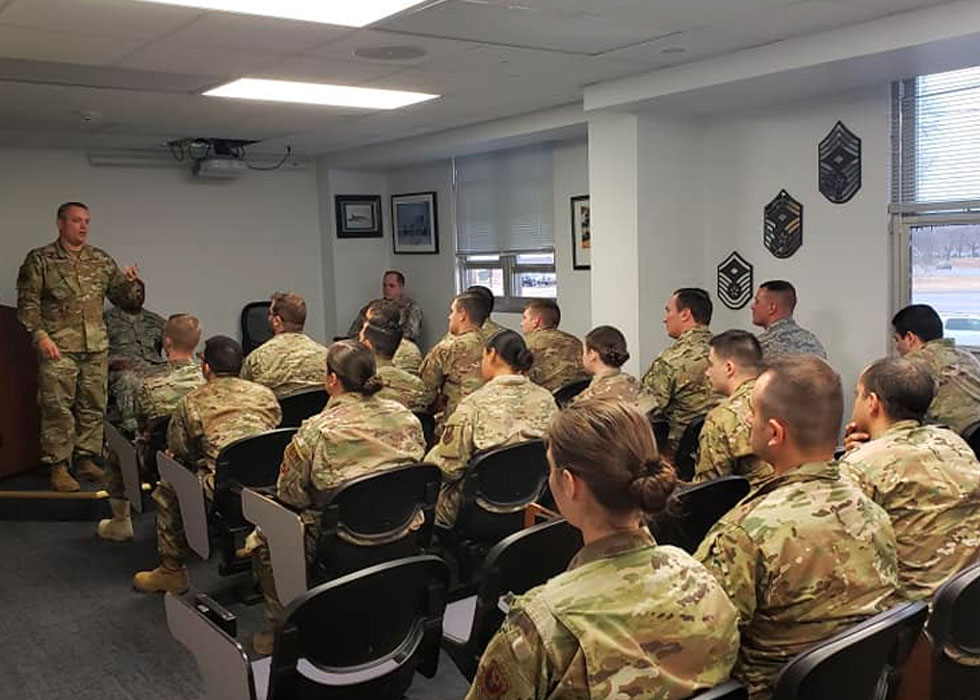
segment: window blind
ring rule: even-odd
[[[551,149],[547,145],[494,152],[455,159],[455,204],[457,254],[507,253],[552,250],[554,246],[554,197]]]

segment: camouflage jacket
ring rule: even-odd
[[[275,335],[253,351],[246,357],[240,372],[240,378],[259,383],[271,389],[279,399],[306,390],[323,387],[325,381],[327,348],[302,333],[287,332]]]
[[[401,316],[401,324],[404,337],[415,343],[419,342],[421,336],[422,310],[414,300],[403,296],[398,303]],[[357,339],[366,319],[367,309],[377,300],[373,300],[363,306],[349,328],[348,337]]]
[[[135,314],[130,314],[117,307],[113,307],[105,311],[104,317],[109,339],[110,362],[114,359],[130,360],[143,367],[165,364],[166,360],[161,355],[162,337],[165,320],[156,313],[143,309]]]
[[[916,421],[906,420],[895,423],[880,436],[848,452],[841,460],[841,470],[889,514],[897,540],[899,559],[899,583],[903,598],[914,600],[929,598],[946,579],[976,561],[980,545],[980,464],[966,442],[950,430],[933,426],[919,426]]]
[[[567,571],[512,601],[506,620],[483,654],[467,700],[541,700],[559,698],[656,698],[662,700],[688,698],[697,691],[726,682],[738,651],[737,612],[721,587],[700,564],[678,548],[657,546],[650,534],[643,530],[614,534],[588,544],[574,557]]]
[[[740,613],[741,646],[733,677],[748,688],[753,699],[769,697],[771,681],[784,663],[805,649],[897,603],[897,568],[895,536],[886,513],[848,480],[842,479],[836,462],[814,462],[770,478],[725,515],[707,534],[695,555],[715,575]]]
[[[421,352],[418,346],[412,341],[403,338],[395,352],[392,362],[394,366],[411,374],[417,376],[419,375],[422,358]]]
[[[496,322],[492,318],[488,317],[482,325],[480,330],[486,340],[488,340],[498,333],[504,330],[508,330],[507,328]]]
[[[448,335],[429,351],[420,368],[420,378],[437,397],[441,395],[445,397],[445,406],[442,413],[443,421],[451,415],[460,401],[483,385],[484,381],[481,370],[481,365],[484,348],[484,338],[478,330],[471,330],[456,336]]]
[[[711,332],[707,326],[696,326],[684,332],[671,347],[666,349],[654,360],[642,379],[642,384],[653,399],[655,409],[664,415],[670,426],[668,444],[674,449],[688,424],[698,417],[704,415],[719,402],[721,397],[713,391],[705,374],[707,362]]]
[[[104,251],[86,244],[76,253],[70,253],[57,241],[46,246],[30,251],[20,269],[17,280],[17,318],[31,336],[36,345],[43,336],[52,339],[62,352],[102,352],[110,347],[103,315],[104,298],[108,297],[113,304],[123,304],[135,294],[135,286],[129,283],[113,259]]]
[[[578,402],[590,398],[604,398],[621,400],[636,406],[644,413],[648,413],[653,407],[653,399],[635,377],[616,368],[611,368],[598,371],[592,378],[587,388],[574,397],[572,403]]]
[[[770,465],[753,454],[750,441],[751,394],[756,379],[750,379],[739,386],[734,392],[708,413],[700,436],[698,457],[693,482],[698,483],[729,475],[738,475],[747,477],[754,487],[773,473]]]
[[[454,523],[458,509],[461,492],[461,481],[468,462],[474,454],[497,447],[542,437],[558,408],[551,393],[535,384],[524,375],[504,375],[495,377],[478,390],[463,399],[448,420],[439,442],[428,453],[425,461],[439,466],[443,473],[443,482],[437,505],[437,521],[446,526]]]
[[[927,342],[923,347],[908,353],[907,359],[924,362],[937,384],[936,394],[926,414],[926,421],[947,425],[959,434],[972,423],[980,420],[980,363],[970,352],[956,348],[954,339],[938,339]]]
[[[237,377],[219,376],[185,395],[176,406],[167,430],[167,446],[177,460],[194,470],[214,472],[218,454],[223,447],[238,439],[277,428],[281,420],[281,409],[275,395],[266,387]]]
[[[380,398],[398,402],[413,412],[425,412],[433,401],[434,394],[417,375],[408,372],[397,367],[391,362],[377,357],[377,374],[384,384],[384,388],[376,395]]]
[[[758,337],[765,359],[770,360],[783,355],[802,354],[814,354],[826,359],[826,353],[822,345],[813,333],[801,327],[791,317],[777,321],[773,324]]]
[[[556,329],[542,329],[527,334],[526,342],[534,357],[533,365],[528,374],[531,380],[552,392],[568,384],[586,379],[587,375],[582,364],[583,347],[581,341],[574,336]]]
[[[202,374],[200,364],[192,360],[182,360],[169,362],[158,370],[142,379],[137,396],[137,420],[141,429],[145,429],[150,421],[162,417],[171,415],[182,398],[191,391],[205,384],[205,379]]]

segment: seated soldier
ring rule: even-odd
[[[322,387],[327,348],[303,333],[306,317],[306,304],[302,297],[293,293],[274,293],[268,312],[268,321],[273,337],[251,352],[245,360],[240,374],[241,378],[261,384],[271,389],[279,399],[306,390]]]
[[[759,376],[751,396],[751,440],[753,452],[773,466],[775,475],[756,488],[710,530],[695,555],[717,578],[740,613],[741,648],[732,676],[749,689],[752,700],[771,697],[771,683],[782,666],[798,653],[896,604],[897,568],[895,537],[887,514],[841,474],[837,463],[832,460],[842,419],[843,399],[839,375],[821,358],[808,354],[783,356]]]
[[[386,320],[380,315],[370,315],[361,331],[360,340],[374,355],[377,368],[377,375],[384,387],[378,392],[378,398],[396,401],[414,412],[425,412],[435,396],[419,377],[393,365],[393,358],[402,338],[401,326],[396,320],[390,319]]]
[[[729,475],[737,475],[747,477],[754,487],[772,474],[772,467],[753,453],[750,438],[751,393],[762,367],[762,351],[758,340],[750,333],[739,330],[730,330],[713,337],[710,342],[707,375],[714,391],[726,398],[708,413],[700,436],[698,455],[693,482],[698,483]]]
[[[404,337],[402,332],[402,339],[398,346],[392,359],[392,365],[418,377],[422,360],[422,355],[418,345]],[[385,300],[377,300],[370,304],[366,313],[366,321],[379,317],[382,324],[394,323],[400,325],[400,314],[398,306],[393,302]]]
[[[180,400],[189,392],[205,383],[200,364],[192,357],[201,335],[200,325],[197,318],[188,314],[174,314],[168,318],[163,331],[163,348],[169,362],[157,371],[143,378],[137,395],[136,408],[137,429],[136,446],[142,464],[146,464],[150,421],[170,416]],[[126,498],[118,456],[110,450],[106,464],[106,489],[109,493],[112,518],[101,520],[97,527],[97,536],[112,541],[123,541],[132,539],[133,533],[129,502]]]
[[[478,285],[471,285],[466,290],[466,292],[475,294],[482,299],[486,307],[486,315],[480,329],[485,339],[489,340],[492,336],[501,331],[506,329],[492,319],[491,315],[494,309],[495,303],[495,299],[493,291],[486,286]]]
[[[506,620],[490,642],[480,662],[467,700],[498,699],[544,700],[548,698],[684,698],[727,681],[738,650],[737,612],[721,586],[701,564],[675,546],[658,546],[643,524],[643,514],[655,515],[664,509],[676,484],[672,469],[660,460],[647,417],[622,402],[590,398],[561,411],[548,429],[549,485],[562,515],[582,534],[584,545],[563,573],[510,602]]]
[[[382,387],[372,352],[358,341],[345,340],[330,345],[326,364],[326,390],[330,398],[323,412],[304,422],[285,451],[277,487],[279,500],[300,510],[305,529],[306,553],[312,556],[319,536],[320,506],[324,497],[349,480],[399,465],[421,461],[425,449],[422,427],[418,419],[402,405],[376,396]],[[255,651],[261,654],[272,653],[275,626],[283,621],[283,607],[276,593],[268,546],[263,537],[258,535],[259,545],[252,551],[253,569],[266,603],[266,626],[252,638]]]
[[[267,387],[239,378],[242,361],[242,351],[239,343],[227,336],[213,336],[206,341],[203,356],[202,372],[207,383],[185,395],[176,406],[168,428],[167,439],[168,450],[175,459],[197,474],[208,501],[212,497],[217,456],[223,447],[238,439],[277,428],[281,420],[281,410],[275,395]],[[187,575],[184,560],[187,548],[177,496],[169,484],[161,482],[153,493],[156,509],[157,548],[161,563],[156,569],[136,573],[132,583],[137,590],[145,592],[159,591],[178,593],[187,590]]]
[[[924,304],[914,304],[901,309],[892,319],[895,347],[901,356],[924,363],[937,385],[936,394],[924,417],[927,422],[946,425],[961,434],[970,424],[980,420],[980,362],[970,352],[956,348],[954,339],[944,339],[942,320],[932,307]]]
[[[764,358],[769,361],[784,355],[797,354],[814,354],[826,360],[826,353],[818,338],[810,331],[798,325],[793,317],[797,302],[797,294],[795,288],[790,282],[783,280],[774,280],[763,283],[758,289],[751,306],[752,323],[765,329],[758,339],[763,350]]]
[[[429,451],[425,461],[439,466],[444,475],[437,505],[436,518],[438,525],[449,528],[455,521],[461,496],[461,482],[468,462],[474,454],[494,448],[542,437],[557,407],[551,393],[531,382],[525,374],[532,367],[533,357],[520,335],[513,331],[505,330],[496,334],[487,342],[481,358],[481,373],[487,384],[462,399],[448,420],[439,442]]]
[[[586,335],[582,359],[584,369],[592,378],[587,388],[580,393],[573,399],[573,403],[592,398],[607,398],[623,400],[636,406],[646,414],[652,407],[652,398],[647,395],[639,381],[631,375],[620,370],[621,366],[630,358],[625,338],[619,330],[611,326],[598,326]]]
[[[529,374],[531,380],[552,392],[568,384],[584,380],[587,376],[582,363],[583,347],[581,341],[573,335],[558,330],[561,316],[558,303],[550,299],[531,299],[525,303],[521,325],[528,347],[535,356],[535,362]]]
[[[135,403],[141,377],[163,365],[165,361],[160,355],[164,318],[144,308],[145,296],[145,284],[141,279],[134,282],[134,294],[103,312],[110,344],[108,392],[114,403],[119,426],[124,432],[132,433],[137,429]]]
[[[900,593],[906,600],[928,599],[945,580],[976,561],[980,545],[980,466],[972,450],[959,435],[945,428],[920,424],[934,396],[934,383],[926,368],[906,359],[892,358],[877,361],[864,370],[858,381],[848,439],[849,450],[841,460],[842,473],[851,479],[890,516],[897,539]]]
[[[712,389],[705,374],[707,367],[708,345],[711,335],[709,328],[713,309],[710,297],[705,290],[694,288],[682,288],[674,292],[667,301],[663,321],[668,335],[677,341],[658,355],[642,378],[642,385],[652,397],[655,409],[666,418],[670,426],[667,444],[670,454],[675,449],[687,425],[699,416],[703,416],[718,403],[720,398]]]
[[[395,304],[399,310],[403,336],[414,343],[418,343],[421,338],[422,311],[416,302],[404,294],[405,278],[401,272],[394,270],[388,270],[383,275],[382,288],[383,298],[370,301],[360,310],[349,328],[348,337],[356,339],[365,321],[369,307],[379,301],[386,300]]]

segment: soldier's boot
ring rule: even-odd
[[[87,457],[83,457],[78,459],[75,465],[75,471],[77,476],[87,481],[100,483],[104,481],[104,471],[101,467],[97,465],[93,459]]]
[[[97,526],[97,534],[100,538],[117,542],[131,540],[134,536],[132,521],[130,515],[130,505],[128,501],[123,499],[110,499],[110,505],[112,512],[112,519],[102,519]]]
[[[188,589],[188,581],[186,567],[178,562],[163,560],[160,566],[150,571],[137,572],[133,579],[133,587],[137,590],[143,592],[168,592],[176,594],[185,593]]]
[[[80,490],[80,485],[69,473],[66,463],[62,462],[51,466],[50,473],[50,482],[52,490],[60,492],[76,492]]]
[[[263,656],[271,655],[274,647],[275,631],[271,626],[267,625],[254,634],[252,640],[253,651],[258,655]]]

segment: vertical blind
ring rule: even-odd
[[[455,202],[457,254],[505,253],[552,250],[554,246],[554,197],[551,148],[547,145],[494,152],[455,159]]]

